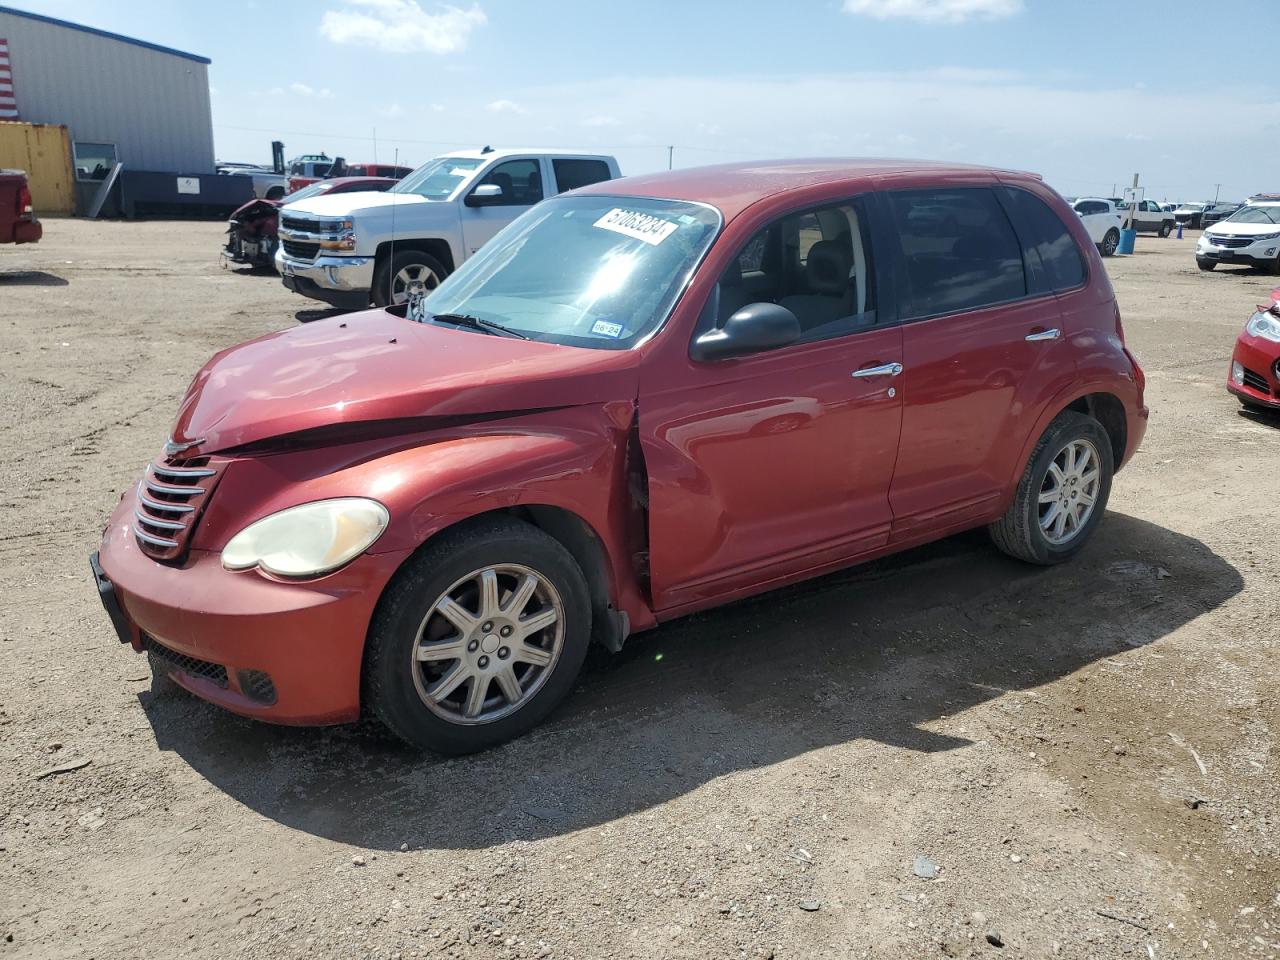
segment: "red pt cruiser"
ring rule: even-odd
[[[189,691],[240,714],[294,725],[354,721],[364,706],[411,744],[454,754],[517,736],[539,721],[570,691],[591,641],[617,650],[628,635],[657,623],[985,524],[999,549],[1035,564],[1059,563],[1079,551],[1102,519],[1114,472],[1132,456],[1145,431],[1144,376],[1125,346],[1116,299],[1096,249],[1072,209],[1034,174],[901,161],[820,160],[722,166],[611,181],[538,203],[421,302],[296,327],[220,352],[194,378],[163,451],[115,510],[92,566],[118,635]]]

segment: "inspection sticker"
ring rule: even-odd
[[[596,320],[591,328],[591,333],[616,339],[621,336],[623,329],[623,325],[603,320]]]
[[[594,226],[630,237],[655,246],[659,244],[679,228],[676,223],[636,211],[614,208],[595,221]]]

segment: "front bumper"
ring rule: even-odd
[[[179,566],[159,562],[142,553],[131,531],[132,494],[121,501],[105,533],[99,553],[91,560],[100,596],[120,640],[140,652],[152,649],[179,685],[198,696],[238,714],[282,724],[319,725],[353,721],[358,717],[361,667],[365,640],[376,602],[406,554],[365,554],[335,573],[309,582],[281,582],[252,571],[228,572],[217,554],[193,549]]]
[[[1275,264],[1280,253],[1280,238],[1261,241],[1242,247],[1227,248],[1209,243],[1207,235],[1202,235],[1201,240],[1197,243],[1196,256],[1198,260],[1225,263],[1238,263],[1258,266]]]
[[[275,265],[281,276],[283,285],[297,293],[345,309],[362,309],[368,306],[373,283],[374,257],[319,256],[313,261],[298,260],[287,256],[282,245],[275,253]]]
[[[1231,393],[1254,404],[1280,409],[1280,345],[1243,332],[1237,340],[1232,357],[1233,363],[1238,363],[1246,370],[1245,383],[1236,384],[1229,367],[1227,377],[1227,388]]]

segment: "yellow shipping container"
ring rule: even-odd
[[[75,194],[69,134],[65,126],[49,124],[36,124],[17,121],[0,121],[0,168],[14,168],[26,170],[37,216],[74,214]]]

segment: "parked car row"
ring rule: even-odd
[[[734,164],[620,179],[613,158],[551,152],[468,151],[432,160],[387,192],[315,196],[281,208],[279,261],[286,283],[394,305],[303,325],[219,352],[193,379],[162,451],[118,503],[90,565],[117,637],[190,692],[242,715],[283,723],[340,724],[369,711],[408,743],[449,754],[475,751],[528,731],[571,692],[590,643],[618,652],[629,635],[666,621],[979,526],[1010,556],[1045,566],[1075,557],[1102,521],[1114,475],[1139,448],[1147,423],[1143,372],[1126,346],[1117,299],[1085,223],[1040,177],[948,164],[834,160]],[[823,465],[781,475],[766,464]]]

